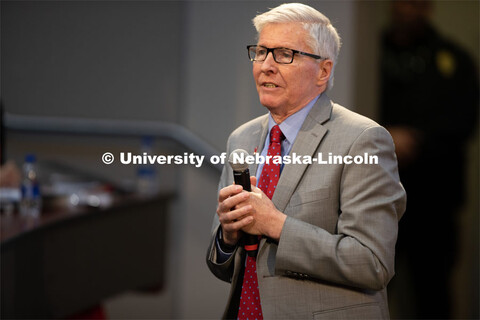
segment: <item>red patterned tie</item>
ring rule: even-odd
[[[243,281],[239,308],[238,319],[263,319],[259,293],[256,269],[256,257],[247,256],[246,264]],[[280,164],[274,164],[270,160],[269,163],[265,163],[257,186],[271,199],[274,193],[280,174]],[[270,132],[270,142],[267,155],[272,157],[277,155],[281,156],[281,142],[284,137],[278,125],[275,125]]]

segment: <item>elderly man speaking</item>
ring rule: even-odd
[[[220,179],[217,212],[215,216],[211,241],[207,254],[207,264],[215,276],[231,283],[231,290],[224,318],[256,319],[365,319],[389,317],[386,286],[394,274],[394,256],[399,220],[405,209],[406,196],[399,179],[393,142],[386,130],[373,121],[348,110],[330,100],[325,91],[333,84],[333,73],[340,46],[339,36],[327,17],[311,7],[293,3],[281,5],[252,19],[259,35],[257,44],[248,46],[248,55],[253,64],[253,75],[261,104],[270,112],[237,128],[228,139],[227,153],[239,148],[264,156],[281,157],[294,155],[309,156],[314,160],[300,163],[282,163],[278,161],[250,164],[251,192],[243,191],[242,186],[233,184],[232,169],[226,165]],[[378,163],[363,163],[318,161],[319,154],[347,159],[368,154],[378,157]],[[246,254],[249,247],[245,240],[253,235],[259,242],[256,254]]]

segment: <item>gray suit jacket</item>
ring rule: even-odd
[[[394,256],[399,220],[405,210],[406,194],[399,180],[393,142],[387,131],[371,120],[333,103],[326,94],[322,94],[304,121],[290,153],[314,156],[322,152],[324,161],[330,152],[334,155],[377,155],[379,164],[295,164],[285,165],[272,200],[276,207],[288,216],[278,243],[265,237],[261,239],[257,259],[257,272],[262,309],[265,319],[360,319],[389,318],[386,287],[394,272]],[[218,278],[232,283],[232,289],[224,317],[235,312],[232,302],[235,290],[242,283],[238,281],[246,254],[240,245],[230,259],[223,263],[217,263],[217,252],[215,239],[219,226],[218,218],[215,214],[212,232],[212,238],[207,254],[207,263],[210,269]],[[241,126],[232,133],[228,140],[227,155],[236,148],[242,148],[252,154],[255,148],[262,150],[267,132],[268,116],[264,115]],[[233,175],[227,164],[224,168],[220,181],[219,189],[233,183]],[[251,165],[250,174],[255,175],[257,165]]]

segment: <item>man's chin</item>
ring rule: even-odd
[[[269,110],[267,111],[271,111],[270,112],[275,114],[276,112],[274,111],[279,110],[279,108],[275,106],[268,105],[262,104],[262,105]]]
[[[279,104],[274,101],[273,101],[269,99],[260,99],[260,103],[270,111],[274,110],[279,108]]]

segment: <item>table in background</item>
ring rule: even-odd
[[[64,318],[93,306],[114,295],[129,290],[148,289],[154,287],[159,288],[163,285],[165,268],[166,229],[169,203],[173,197],[173,193],[167,192],[148,199],[131,196],[116,197],[111,207],[102,209],[95,208],[55,209],[42,213],[41,217],[35,221],[22,218],[17,213],[1,216],[1,318]]]

